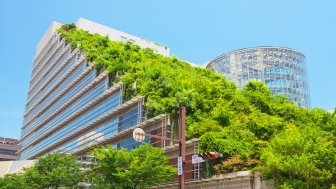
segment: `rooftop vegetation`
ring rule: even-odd
[[[98,70],[106,70],[110,76],[111,83],[121,80],[125,86],[125,100],[137,95],[145,95],[146,101],[147,115],[153,116],[163,113],[177,115],[178,105],[185,105],[187,109],[187,132],[188,138],[200,138],[202,151],[217,151],[223,154],[223,157],[212,162],[214,173],[226,173],[234,171],[251,169],[260,171],[264,177],[274,178],[279,188],[330,188],[336,181],[336,114],[318,108],[310,109],[301,108],[280,95],[274,97],[264,83],[252,81],[242,89],[237,89],[235,84],[225,79],[222,75],[214,73],[210,70],[192,66],[176,57],[167,57],[157,54],[152,49],[143,49],[129,41],[125,43],[112,41],[107,37],[89,33],[66,24],[59,30],[59,34],[74,48],[79,47],[86,55],[89,62],[93,62]],[[131,86],[134,82],[137,86],[134,91]]]

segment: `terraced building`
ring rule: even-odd
[[[89,153],[92,146],[109,144],[116,148],[125,148],[132,149],[139,145],[132,137],[132,131],[136,128],[143,128],[146,133],[169,138],[178,136],[177,127],[176,110],[181,104],[186,105],[192,97],[195,102],[200,102],[199,110],[211,114],[211,106],[215,106],[223,93],[235,91],[237,87],[232,83],[206,69],[195,68],[185,62],[169,56],[169,49],[157,43],[127,34],[105,26],[80,18],[75,25],[77,29],[72,25],[66,25],[57,33],[62,24],[54,22],[38,44],[33,66],[20,142],[23,148],[19,151],[21,160],[32,160],[51,152],[69,153],[79,156],[85,171],[91,169],[95,160]],[[191,181],[188,188],[197,188],[192,185],[215,187],[214,185],[222,186],[225,181],[225,188],[238,187],[251,188],[251,179],[249,172],[228,175],[220,178],[201,180],[207,176],[204,162],[192,164],[192,155],[198,154],[199,150],[198,139],[186,141],[186,155],[184,171],[186,180]],[[170,159],[170,165],[176,165],[179,152],[177,142],[168,142],[154,137],[144,140],[154,146],[164,148]],[[198,87],[195,91],[197,98],[193,98],[189,90],[184,89]],[[117,43],[113,41],[130,41],[136,44],[126,43]],[[176,188],[177,183],[172,183],[167,187]],[[188,115],[194,115],[191,108]],[[214,98],[207,99],[212,94]],[[168,112],[172,115],[161,114]],[[101,35],[91,35],[96,33]]]
[[[137,96],[128,101],[123,101],[123,83],[109,83],[108,74],[103,71],[98,71],[95,67],[78,48],[73,49],[58,35],[57,30],[63,25],[54,21],[37,46],[36,54],[33,65],[20,142],[22,146],[20,152],[20,159],[34,159],[47,153],[56,151],[75,154],[84,154],[88,151],[87,147],[96,144],[111,144],[118,147],[132,148],[139,144],[132,139],[131,133],[135,126],[143,127],[145,131],[155,133],[165,133],[166,129],[167,115],[161,115],[147,120],[144,111],[144,100],[143,96]],[[165,56],[169,55],[169,48],[145,39],[134,36],[81,18],[76,23],[76,27],[93,33],[97,33],[105,36],[108,35],[111,40],[120,41],[130,41],[144,48],[151,48],[156,52]],[[162,143],[156,145],[166,145]]]

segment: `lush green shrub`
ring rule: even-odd
[[[144,95],[146,99],[146,112],[149,117],[164,113],[177,115],[179,105],[185,105],[187,109],[187,138],[200,137],[202,151],[210,151],[214,150],[225,154],[222,158],[213,162],[217,173],[249,169],[258,166],[264,175],[279,178],[279,185],[288,186],[295,181],[295,186],[299,183],[303,183],[311,188],[320,183],[330,186],[332,182],[336,182],[336,169],[327,165],[335,165],[336,158],[324,150],[321,157],[312,149],[302,151],[307,161],[312,161],[311,167],[314,172],[308,177],[304,175],[310,173],[310,168],[304,169],[297,173],[295,177],[291,177],[290,169],[284,169],[278,174],[271,174],[279,171],[277,166],[272,166],[273,157],[279,153],[286,157],[291,157],[291,146],[280,145],[282,149],[276,148],[276,142],[286,133],[290,124],[299,130],[303,139],[310,144],[314,143],[313,138],[318,138],[318,144],[334,153],[335,149],[336,116],[324,110],[318,109],[311,110],[298,107],[282,95],[272,96],[264,83],[253,81],[249,82],[242,90],[237,89],[235,84],[226,80],[222,75],[214,73],[210,70],[192,66],[174,57],[167,57],[157,54],[150,49],[142,49],[138,46],[130,42],[120,42],[110,41],[108,37],[90,33],[70,26],[59,30],[60,35],[74,48],[79,47],[86,55],[89,61],[94,63],[97,70],[105,70],[109,73],[111,84],[118,81],[122,81],[125,87],[124,96],[127,100],[138,95]],[[283,158],[278,165],[289,163],[290,158]],[[295,143],[296,137],[290,137],[287,144]],[[314,130],[314,135],[308,135],[310,130]],[[136,90],[130,87],[136,82]],[[314,184],[306,179],[314,180]],[[306,148],[305,144],[299,147]]]

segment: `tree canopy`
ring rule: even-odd
[[[84,173],[80,169],[81,165],[74,156],[67,155],[56,153],[50,153],[38,159],[35,165],[24,170],[24,173],[18,174],[9,174],[0,179],[0,188],[5,189],[42,189],[49,188],[47,189],[70,188],[78,188],[80,182],[84,181]]]
[[[26,181],[22,174],[7,174],[3,177],[0,177],[0,188],[3,189],[26,189],[28,188],[26,182]]]
[[[65,155],[57,153],[52,153],[44,156],[38,160],[34,166],[25,170],[24,176],[26,177],[26,182],[29,186],[33,186],[36,188],[51,188],[56,189],[62,187],[66,187],[70,188],[78,185],[82,180],[83,182],[84,174],[80,169],[81,165],[75,157],[69,155]]]
[[[152,186],[171,181],[176,170],[173,166],[168,165],[168,158],[163,149],[150,146],[151,145],[145,143],[139,147],[130,151],[123,149],[114,149],[110,146],[105,146],[93,149],[93,154],[97,161],[93,168],[87,172],[81,170],[81,163],[74,156],[56,153],[50,153],[38,159],[35,165],[24,170],[24,172],[19,174],[8,174],[0,179],[0,189],[40,189],[77,188],[81,187],[87,177],[92,183],[92,188],[105,189],[109,188],[118,189],[147,188],[147,186]]]
[[[149,186],[157,185],[172,180],[172,175],[176,172],[176,168],[168,165],[168,158],[163,149],[153,147],[147,144],[144,144],[139,147],[130,151],[126,151],[126,149],[114,149],[110,146],[94,149],[93,153],[97,159],[97,162],[92,171],[93,184],[92,184],[93,188],[102,188],[125,189],[146,188]]]
[[[273,138],[272,138],[268,147],[262,150],[261,159],[264,163],[261,169],[266,176],[270,176],[276,179],[285,186],[289,184],[295,188],[299,188],[303,186],[306,188],[327,188],[336,181],[335,171],[336,169],[336,157],[335,138],[329,133],[324,132],[317,128],[308,128],[306,127],[300,128],[292,124],[288,124],[285,129]],[[329,139],[334,138],[333,141]]]
[[[221,159],[214,162],[214,170],[218,173],[225,173],[233,171],[249,169],[261,170],[264,176],[275,178],[278,186],[291,186],[295,187],[299,184],[304,187],[313,188],[317,186],[323,186],[330,187],[336,180],[335,158],[332,154],[335,150],[336,114],[318,108],[308,109],[299,107],[282,95],[273,96],[264,83],[251,81],[242,89],[237,89],[235,84],[227,80],[221,75],[204,68],[194,67],[174,57],[168,57],[157,54],[152,49],[142,49],[138,46],[130,42],[125,43],[112,41],[106,36],[101,36],[97,34],[92,34],[74,27],[64,27],[59,30],[60,35],[74,48],[79,47],[86,55],[89,62],[93,62],[98,70],[108,71],[111,84],[117,81],[121,81],[125,84],[124,92],[126,100],[138,95],[146,96],[146,111],[149,116],[154,116],[162,113],[177,114],[179,105],[185,105],[187,109],[187,138],[200,137],[200,146],[202,151],[218,151],[224,155]],[[131,86],[135,81],[138,87],[134,90]],[[299,160],[293,169],[287,169]],[[302,165],[302,169],[298,170],[298,165]]]

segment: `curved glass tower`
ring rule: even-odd
[[[235,82],[241,89],[248,81],[252,79],[265,82],[273,94],[283,94],[293,101],[299,106],[304,107],[310,107],[310,103],[305,56],[301,53],[295,50],[289,48],[281,47],[266,46],[264,47],[258,47],[246,48],[223,54],[212,60],[206,65],[214,71],[224,74],[226,78]]]

